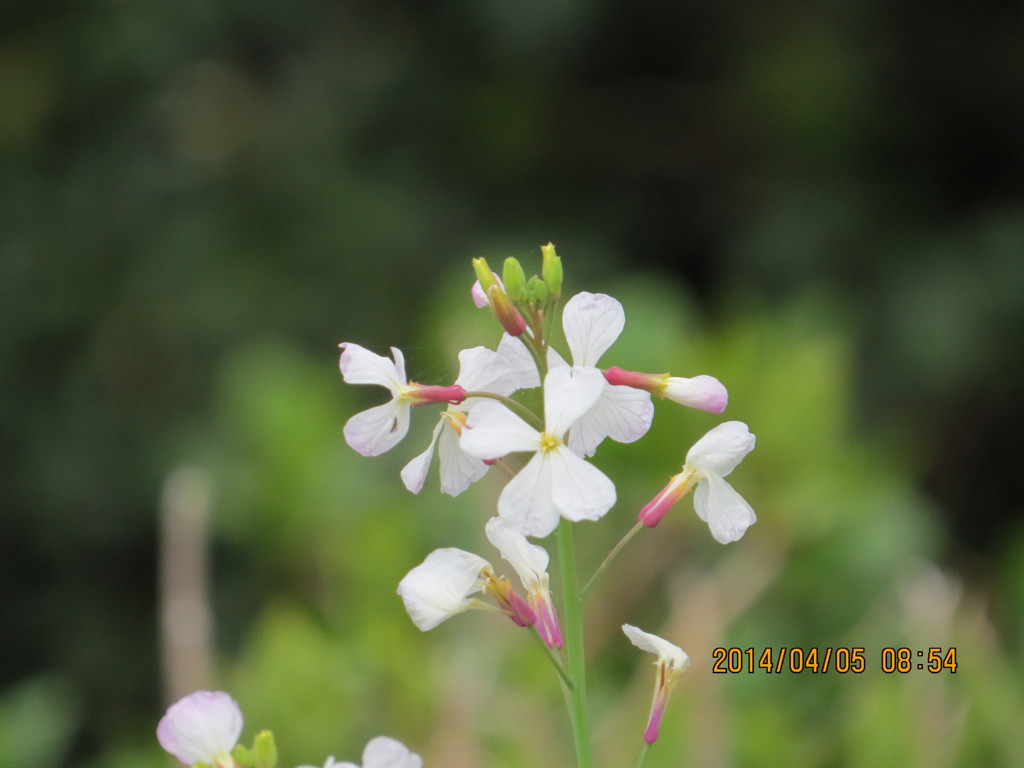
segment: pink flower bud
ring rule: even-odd
[[[649,374],[629,371],[613,366],[605,371],[605,378],[611,385],[621,385],[643,390],[686,406],[717,414],[723,412],[728,402],[728,392],[719,380],[709,375],[699,375],[693,378],[673,377],[666,374]]]
[[[446,402],[452,404],[457,404],[465,400],[466,394],[464,388],[458,384],[449,386],[425,385],[410,382],[406,391],[403,395],[413,405],[420,405],[428,403]]]
[[[486,292],[492,309],[504,329],[512,336],[520,336],[526,329],[526,322],[501,287],[493,284]]]

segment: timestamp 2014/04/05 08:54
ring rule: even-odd
[[[861,674],[869,668],[865,647],[817,647],[805,648],[773,647],[762,648],[716,647],[712,654],[712,672],[717,674],[758,673],[824,673],[831,672]],[[883,647],[878,656],[879,670],[887,674],[898,673],[903,674],[918,670],[933,673],[955,673],[957,666],[957,647],[931,647],[919,650],[905,647]]]

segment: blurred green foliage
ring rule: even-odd
[[[415,499],[398,482],[398,469],[426,443],[430,418],[419,412],[411,435],[388,456],[364,460],[344,446],[340,425],[380,393],[340,385],[335,344],[350,339],[380,352],[399,345],[422,382],[450,378],[458,349],[499,338],[466,296],[470,257],[518,257],[538,272],[537,245],[553,239],[566,263],[566,291],[606,291],[623,301],[629,322],[607,361],[637,369],[718,375],[732,394],[727,416],[749,422],[759,445],[733,478],[761,519],[740,543],[720,548],[684,503],[651,535],[637,539],[596,588],[587,606],[597,736],[606,765],[632,762],[649,692],[649,670],[617,629],[624,620],[672,637],[694,657],[647,765],[1021,765],[1024,546],[1019,341],[1024,334],[1024,217],[1019,186],[1024,170],[1024,16],[1007,4],[774,4],[770,6],[667,3],[352,2],[43,0],[0,7],[0,485],[4,492],[0,557],[0,765],[167,766],[152,734],[162,709],[155,590],[157,504],[165,478],[183,463],[207,470],[214,490],[213,583],[217,685],[231,690],[247,712],[247,734],[272,727],[285,765],[357,758],[367,738],[382,732],[401,738],[436,765],[565,765],[571,760],[558,688],[536,648],[504,621],[474,613],[422,635],[406,619],[393,589],[403,574],[437,545],[488,551],[480,530],[499,488],[493,477],[452,501],[432,483]],[[635,446],[603,445],[595,461],[618,483],[620,503],[600,525],[580,525],[582,569],[593,569],[716,417],[660,403],[653,430]],[[869,670],[863,675],[710,675],[710,650],[716,646],[866,646]],[[878,651],[884,646],[959,646],[957,675],[882,675]]]

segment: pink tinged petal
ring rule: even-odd
[[[239,707],[229,694],[221,692],[197,691],[181,699],[169,708],[157,726],[157,738],[162,748],[187,765],[203,762],[210,765],[223,764],[237,743],[243,726],[243,718]]]
[[[606,383],[599,399],[576,423],[569,432],[569,446],[577,455],[592,456],[605,436],[622,443],[631,443],[643,436],[649,430],[654,414],[654,406],[648,393],[622,386],[613,386]]]
[[[714,377],[707,375],[699,375],[692,378],[672,377],[668,379],[663,388],[658,394],[663,397],[683,405],[712,413],[719,414],[725,410],[728,402],[728,392],[722,383]]]
[[[604,391],[605,381],[600,371],[594,368],[559,367],[549,370],[544,383],[545,423],[545,431],[553,436],[561,439],[577,420],[581,417],[593,406]]]
[[[550,463],[543,454],[537,452],[520,472],[507,483],[499,498],[498,505],[499,515],[504,522],[524,535],[539,538],[548,536],[557,526],[559,518],[559,510],[554,504]]]
[[[613,482],[594,466],[570,451],[566,446],[560,446],[545,457],[550,467],[551,481],[555,505],[562,517],[574,522],[585,520],[597,520],[604,516],[616,502],[616,491]]]
[[[488,469],[488,465],[482,460],[470,455],[462,449],[459,434],[446,420],[438,442],[438,449],[440,465],[440,479],[442,492],[454,497],[466,490],[470,484],[483,477]]]
[[[621,628],[633,644],[639,648],[658,656],[654,696],[647,726],[644,735],[644,739],[649,745],[657,739],[668,696],[677,677],[690,666],[690,659],[682,649],[658,636],[643,631],[634,626],[626,624]]]
[[[647,504],[641,510],[638,516],[638,521],[642,523],[647,527],[655,527],[672,506],[676,504],[693,486],[695,475],[691,472],[685,472],[675,475],[665,487]]]
[[[687,453],[686,465],[694,469],[723,477],[727,476],[754,447],[756,439],[750,432],[746,424],[738,421],[730,421],[719,425],[704,435]]]
[[[493,401],[484,401],[474,406],[468,415],[466,424],[462,431],[460,442],[462,450],[472,456],[483,459],[498,459],[511,452],[536,451],[540,446],[540,434],[528,424],[505,406]]]
[[[516,378],[507,363],[499,353],[481,346],[461,351],[459,355],[460,373],[455,383],[470,391],[484,391],[505,396],[512,394],[516,389]]]
[[[434,428],[431,439],[426,450],[408,463],[401,471],[401,477],[405,486],[410,492],[417,494],[421,491],[428,473],[436,443],[447,423],[443,417]]]
[[[474,305],[478,308],[482,308],[487,306],[489,302],[486,294],[483,289],[479,280],[476,280],[471,289],[471,295]]]
[[[750,526],[756,522],[756,515],[751,507],[729,483],[717,475],[707,473],[701,476],[694,495],[694,505],[698,516],[708,524],[713,537],[718,541],[724,544],[739,540]]]
[[[345,382],[351,384],[375,384],[386,388],[396,395],[407,383],[404,367],[404,357],[399,349],[392,347],[392,352],[395,358],[394,362],[385,357],[376,354],[356,344],[347,342],[339,345],[343,350],[340,360],[340,368]]]
[[[363,753],[363,768],[422,768],[423,762],[420,756],[412,752],[400,742],[388,737],[381,736],[373,739],[368,743]]]
[[[445,548],[436,550],[429,554],[422,564],[412,569],[400,582],[397,592],[401,596],[412,621],[423,631],[430,630],[449,618],[476,605],[476,601],[469,596],[481,592],[484,586],[483,570],[491,567],[487,561],[476,555],[457,548]]]
[[[343,430],[347,442],[355,450],[363,456],[376,456],[388,451],[402,439],[409,430],[410,407],[408,403],[397,399],[357,414],[349,419]]]
[[[596,366],[599,359],[618,337],[623,329],[625,320],[622,305],[615,299],[606,295],[583,292],[571,298],[565,305],[562,320],[567,342],[571,351],[574,365],[588,367]]]

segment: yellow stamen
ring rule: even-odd
[[[540,435],[540,452],[547,453],[554,450],[563,445],[562,441],[550,433],[545,432]]]

